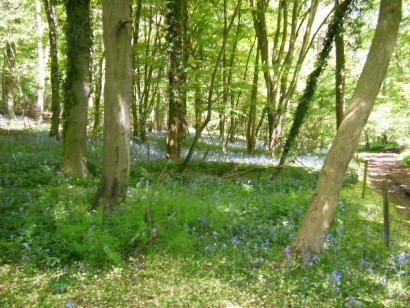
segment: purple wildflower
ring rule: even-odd
[[[342,277],[342,276],[337,269],[333,271],[332,274],[332,278],[335,283],[339,282]]]

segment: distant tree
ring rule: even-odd
[[[14,91],[16,84],[16,77],[14,72],[16,59],[16,44],[12,41],[7,41],[4,52],[3,73],[2,98],[2,104],[1,113],[6,116],[11,117],[15,117],[14,98]]]
[[[42,116],[44,107],[45,87],[45,77],[46,73],[45,66],[46,65],[45,60],[45,54],[43,45],[44,27],[42,16],[42,8],[40,0],[35,0],[36,14],[36,26],[38,39],[37,40],[37,54],[38,64],[37,87],[37,101],[33,108],[33,117],[38,121],[42,121]]]
[[[269,8],[272,2],[264,0],[249,0],[252,11],[253,22],[261,55],[262,69],[266,87],[266,106],[268,122],[268,134],[269,142],[268,147],[272,158],[278,150],[281,142],[284,119],[295,92],[297,83],[305,60],[317,32],[313,33],[313,28],[316,15],[319,5],[320,0],[302,1],[290,1],[286,0],[282,1],[277,1],[278,5],[276,12],[277,16],[275,21],[277,26],[269,28],[268,17]],[[272,35],[270,32],[271,28],[275,29]],[[273,38],[272,42],[269,41]]]
[[[256,146],[257,130],[256,119],[257,101],[259,73],[259,66],[260,50],[257,46],[256,56],[255,59],[253,79],[248,115],[247,130],[246,138],[247,142],[247,150],[249,154],[253,154],[255,152]]]
[[[65,4],[67,19],[65,29],[67,44],[67,74],[65,82],[65,88],[64,111],[63,118],[64,122],[63,139],[63,152],[62,169],[64,173],[83,177],[88,175],[86,148],[87,127],[88,121],[87,116],[88,102],[91,92],[89,83],[90,67],[90,49],[92,44],[91,37],[90,14],[90,0],[68,0]]]
[[[48,33],[49,37],[50,53],[50,63],[51,97],[51,107],[52,115],[51,120],[50,137],[55,137],[53,138],[59,139],[60,111],[60,100],[59,77],[59,71],[58,52],[57,39],[56,16],[56,0],[43,0],[44,5],[47,17],[49,29]]]
[[[213,68],[208,91],[206,104],[207,106],[206,118],[198,128],[195,133],[189,152],[179,169],[179,172],[184,172],[191,159],[202,133],[207,126],[211,120],[212,116],[212,106],[214,97],[215,85],[218,71],[219,71],[229,35],[231,29],[232,29],[234,22],[242,4],[242,0],[238,0],[226,30],[223,37],[222,45],[219,51],[218,56]]]
[[[130,103],[132,96],[132,49],[131,45],[132,27],[129,0],[103,0],[103,33],[106,64],[105,65],[104,104],[103,162],[103,168],[100,183],[93,205],[94,209],[101,203],[104,207],[106,213],[110,211],[115,207],[126,197],[128,186],[130,163]]]
[[[280,167],[284,165],[289,154],[290,150],[294,143],[301,127],[307,115],[308,115],[309,107],[314,97],[318,83],[320,77],[327,64],[330,52],[332,50],[333,42],[339,30],[339,27],[346,15],[351,11],[353,0],[345,0],[341,5],[337,6],[333,19],[328,28],[326,34],[321,50],[317,56],[314,70],[309,74],[304,91],[298,103],[290,130],[285,142],[279,164]],[[278,168],[274,177],[278,176],[282,169]]]
[[[320,251],[324,242],[337,205],[337,201],[346,171],[359,142],[362,131],[365,126],[388,69],[389,63],[396,44],[398,30],[400,25],[402,0],[381,0],[379,18],[374,36],[364,68],[359,78],[344,119],[338,131],[321,170],[311,202],[295,240],[294,250],[296,254],[316,253]]]
[[[336,94],[335,98],[336,120],[336,128],[338,129],[344,117],[345,105],[345,99],[344,95],[345,89],[345,68],[344,33],[344,23],[341,19],[335,35],[335,54],[336,62],[335,69],[336,67],[335,82],[335,90]],[[341,0],[335,0],[335,9],[337,10],[338,6],[341,4]]]

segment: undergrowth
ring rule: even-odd
[[[138,148],[134,148],[130,183],[127,200],[109,216],[90,210],[90,203],[95,194],[101,169],[101,143],[89,142],[89,168],[93,176],[87,179],[64,177],[60,172],[61,143],[50,139],[44,134],[9,134],[0,136],[0,259],[2,263],[0,270],[0,305],[5,306],[204,306],[273,306],[286,305],[296,307],[320,306],[325,307],[406,307],[410,299],[408,266],[410,259],[409,232],[398,215],[392,212],[391,246],[386,247],[383,242],[383,230],[380,196],[370,192],[365,200],[360,199],[360,184],[353,169],[347,174],[336,214],[326,241],[325,249],[321,254],[297,259],[288,253],[314,188],[317,172],[298,167],[287,166],[279,179],[271,181],[274,166],[219,162],[193,161],[185,174],[175,173],[179,164],[159,159],[142,160]]]

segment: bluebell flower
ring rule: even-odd
[[[70,299],[67,301],[66,308],[73,308],[77,306],[75,302],[72,300]]]
[[[406,274],[406,272],[402,270],[403,271],[399,271],[397,275],[398,277],[402,276]]]
[[[290,249],[288,245],[285,249],[285,254],[286,258],[289,258],[290,254]]]
[[[236,236],[232,238],[232,243],[236,246],[241,244],[241,241],[236,237],[238,236]]]
[[[339,282],[342,277],[342,276],[337,269],[333,271],[332,274],[332,278],[335,283]]]
[[[349,303],[350,301],[349,306],[352,307],[359,307],[363,305],[353,297],[354,296],[349,295]]]
[[[406,254],[407,253],[403,252],[401,253],[400,253],[398,257],[398,261],[401,266],[403,266],[406,259]]]

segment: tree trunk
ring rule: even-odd
[[[139,86],[140,80],[138,68],[139,64],[138,52],[140,25],[142,6],[142,0],[138,0],[137,3],[135,12],[133,18],[133,25],[132,48],[133,82],[133,90],[132,95],[133,93],[131,104],[131,110],[133,122],[133,140],[137,141],[138,139],[139,128],[138,107],[137,103],[140,99],[140,95]]]
[[[401,16],[401,0],[381,0],[379,19],[375,33],[365,65],[357,84],[344,120],[341,124],[320,173],[314,194],[295,241],[294,251],[298,254],[311,252],[316,253],[320,251],[325,240],[332,219],[335,212],[339,194],[345,173],[356,149],[362,132],[370,114],[384,78],[396,43]]]
[[[344,117],[345,105],[344,89],[345,87],[344,73],[345,65],[344,39],[344,34],[343,36],[344,28],[343,19],[340,23],[335,36],[335,43],[336,65],[335,84],[336,100],[335,104],[336,112],[336,129],[338,129]],[[335,5],[336,9],[340,4],[342,0],[335,0]]]
[[[112,208],[117,206],[126,196],[128,186],[130,163],[130,104],[132,97],[132,58],[130,8],[128,0],[103,0],[103,35],[106,60],[105,73],[104,96],[104,116],[103,151],[103,168],[99,187],[93,205],[95,209],[101,202],[104,206],[105,212],[109,212]]]
[[[259,75],[259,65],[260,49],[257,47],[255,62],[253,79],[249,110],[247,126],[247,131],[246,135],[247,143],[247,150],[249,154],[254,154],[256,147],[256,125],[257,95]]]
[[[186,79],[186,63],[184,59],[186,46],[186,40],[183,36],[187,33],[184,29],[187,25],[183,18],[186,18],[187,0],[169,0],[167,3],[168,9],[167,20],[168,30],[167,39],[168,43],[169,67],[168,77],[169,81],[169,106],[168,125],[167,148],[167,159],[172,160],[176,160],[180,158],[181,144],[184,127],[184,122],[186,110],[186,91],[185,87]]]
[[[45,82],[45,59],[44,55],[43,42],[44,28],[42,19],[41,14],[41,4],[40,0],[36,0],[36,11],[37,31],[38,39],[37,44],[38,66],[37,97],[37,101],[34,107],[33,118],[38,121],[42,121],[42,115],[44,107]]]
[[[58,57],[57,38],[56,21],[55,12],[56,0],[44,0],[44,4],[46,12],[49,29],[50,58],[51,91],[52,101],[51,105],[52,113],[51,122],[51,126],[49,135],[54,138],[59,139],[60,110],[60,102],[59,79],[59,70]]]
[[[94,104],[94,119],[93,132],[94,138],[96,137],[98,133],[98,129],[100,126],[101,118],[101,114],[100,109],[102,92],[103,84],[103,75],[104,73],[103,68],[105,56],[103,51],[103,53],[98,62],[96,72],[95,83]]]
[[[336,129],[338,129],[343,120],[345,111],[345,53],[344,38],[343,34],[344,30],[344,24],[342,20],[336,33],[335,40],[336,66],[336,78],[335,83],[336,97]],[[335,5],[336,9],[340,4],[340,0],[335,0]]]
[[[90,20],[90,0],[69,0],[66,2],[67,24],[66,28],[67,48],[67,75],[65,83],[63,150],[62,171],[67,174],[84,177],[88,175],[86,155],[87,117],[88,102],[90,94],[89,78],[90,64],[91,33]]]
[[[6,47],[4,53],[3,84],[4,82],[3,89],[2,102],[3,104],[1,112],[5,116],[13,118],[15,117],[14,104],[14,96],[13,92],[16,85],[16,77],[14,76],[14,72],[16,51],[16,47],[14,42],[7,42]]]

